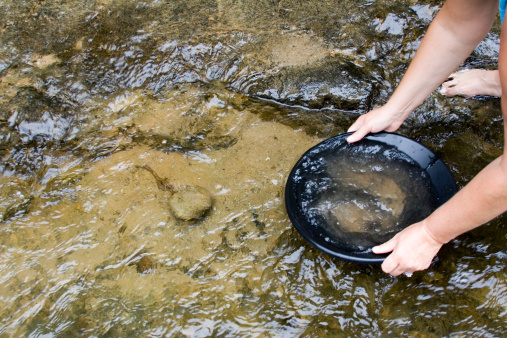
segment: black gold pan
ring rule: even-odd
[[[346,139],[350,134],[342,134],[324,141],[310,149],[301,157],[292,170],[288,178],[285,191],[286,208],[291,222],[304,239],[321,251],[332,256],[349,261],[361,263],[380,263],[388,256],[374,254],[370,248],[384,242],[409,225],[421,220],[453,196],[458,190],[449,168],[428,148],[413,140],[399,134],[383,132],[368,135],[360,141],[352,144],[347,143]]]

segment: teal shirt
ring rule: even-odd
[[[501,21],[503,24],[505,12],[506,10],[507,0],[500,0],[499,6]]]

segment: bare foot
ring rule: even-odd
[[[501,90],[500,79],[498,70],[465,69],[454,73],[450,75],[448,80],[442,84],[440,91],[442,94],[450,97],[457,96],[470,97],[480,95],[501,96]]]

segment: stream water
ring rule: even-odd
[[[0,0],[0,337],[82,336],[103,337],[196,337],[465,336],[498,337],[507,332],[506,219],[504,215],[444,245],[432,267],[409,278],[385,275],[377,265],[358,265],[329,257],[307,244],[292,227],[283,204],[284,181],[297,159],[310,147],[345,130],[361,114],[384,103],[404,73],[430,21],[438,11],[443,1],[381,0],[255,0]],[[448,164],[461,187],[483,167],[502,153],[503,141],[501,108],[498,98],[446,98],[435,91],[398,131],[427,145]],[[213,205],[198,216],[184,221],[170,206],[172,196],[191,187],[208,193]],[[497,21],[491,32],[462,66],[493,69],[497,65],[499,28]]]

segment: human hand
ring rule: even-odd
[[[379,254],[392,252],[384,261],[382,265],[382,270],[386,273],[396,276],[406,272],[409,273],[426,269],[429,267],[433,259],[440,249],[443,244],[434,239],[427,230],[424,221],[414,224],[404,229],[387,242],[372,249],[374,253]]]
[[[406,118],[404,114],[391,109],[386,105],[385,105],[361,116],[349,127],[348,132],[355,132],[347,138],[347,142],[352,143],[360,140],[369,133],[374,133],[382,131],[394,132],[399,128]]]

